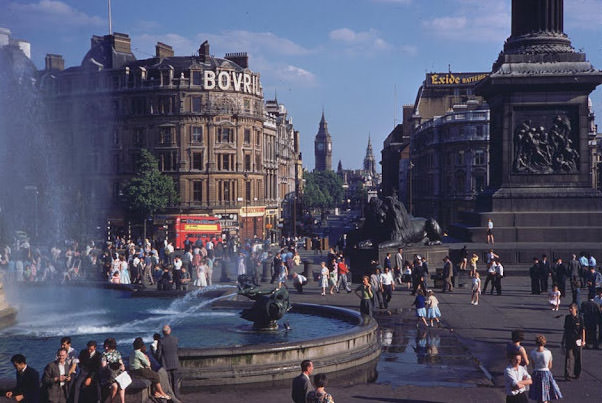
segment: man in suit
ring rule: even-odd
[[[314,369],[312,361],[308,360],[304,360],[301,364],[302,373],[293,379],[292,386],[292,400],[296,403],[305,403],[307,392],[314,390],[310,380],[310,377]]]
[[[57,352],[57,360],[50,363],[46,366],[42,379],[42,384],[45,390],[48,403],[66,403],[69,397],[71,377],[69,374],[69,366],[66,361],[68,356],[68,351],[64,348],[60,348]]]
[[[169,375],[169,381],[172,389],[176,397],[179,398],[179,369],[180,367],[178,353],[178,339],[171,335],[171,329],[169,325],[165,325],[162,330],[164,336],[159,345],[158,350],[158,354],[161,363]]]
[[[6,392],[5,396],[10,399],[14,399],[23,403],[40,403],[40,384],[39,375],[37,371],[26,364],[26,359],[22,354],[17,354],[11,357],[11,361],[16,370],[16,377],[17,383],[15,389]]]
[[[73,402],[78,403],[82,385],[86,388],[83,395],[94,396],[93,401],[97,402],[100,398],[100,383],[98,378],[101,367],[101,354],[96,351],[97,344],[94,340],[87,342],[87,348],[82,350],[79,354],[79,362],[80,372],[75,381],[73,392]]]

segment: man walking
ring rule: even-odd
[[[165,325],[162,329],[163,337],[158,349],[158,354],[161,363],[167,372],[170,384],[176,398],[179,398],[179,369],[180,367],[178,355],[178,339],[171,335],[171,329],[169,325]]]
[[[291,394],[293,402],[298,403],[306,403],[306,397],[307,393],[313,390],[313,387],[310,380],[310,377],[314,369],[312,361],[308,360],[304,360],[301,364],[302,373],[293,379],[292,386],[292,394]]]

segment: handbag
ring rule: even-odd
[[[119,384],[120,389],[124,390],[132,383],[132,379],[129,374],[125,371],[115,377],[115,381]]]

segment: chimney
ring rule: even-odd
[[[48,71],[60,71],[64,70],[64,60],[62,56],[63,55],[51,54],[47,54],[45,58],[45,70]]]
[[[165,58],[172,57],[174,56],[174,52],[172,47],[168,45],[161,42],[157,42],[156,47],[156,58],[162,59]]]
[[[200,61],[204,63],[208,61],[210,57],[210,48],[209,43],[206,39],[200,46],[199,51],[199,55]]]
[[[241,67],[244,68],[248,68],[248,56],[246,52],[240,52],[238,53],[226,53],[225,58],[226,59],[231,61],[237,64]]]
[[[112,36],[113,38],[113,47],[116,52],[127,53],[131,53],[131,40],[129,36],[130,35],[115,32]]]

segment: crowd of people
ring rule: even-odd
[[[178,341],[176,337],[171,335],[171,328],[166,324],[162,330],[163,337],[156,334],[149,354],[141,337],[137,337],[133,342],[132,351],[127,359],[123,357],[114,338],[110,337],[103,340],[103,352],[97,351],[97,342],[91,339],[79,353],[71,345],[71,340],[68,336],[62,338],[54,360],[46,365],[41,376],[37,370],[28,365],[26,357],[22,354],[14,354],[10,360],[16,371],[16,387],[5,394],[7,398],[30,403],[83,403],[104,401],[110,397],[111,402],[118,396],[121,403],[125,403],[125,391],[132,384],[132,380],[137,378],[151,382],[152,397],[166,401],[179,401],[179,381],[178,376],[179,362],[177,353]]]

